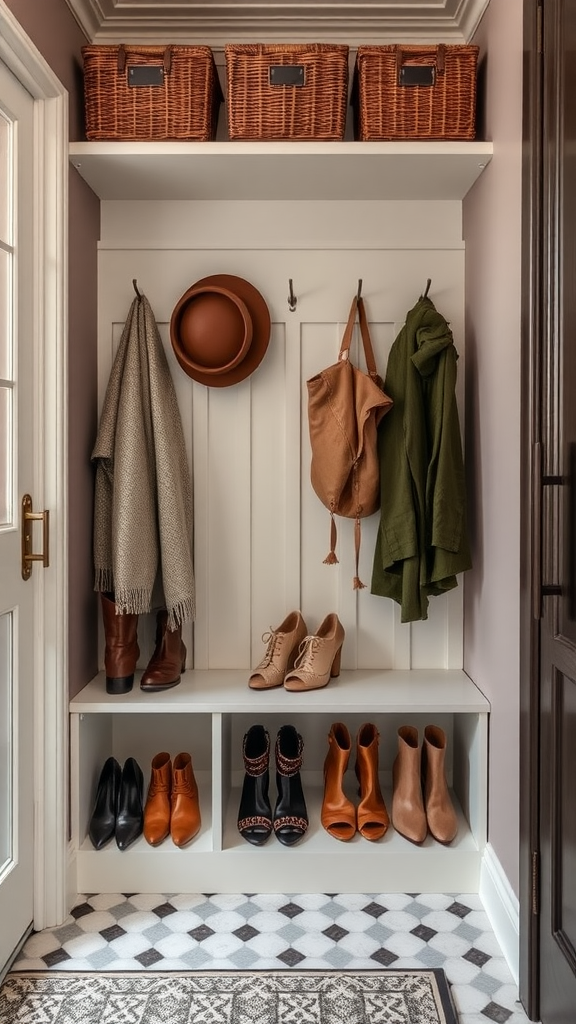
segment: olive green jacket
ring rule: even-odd
[[[465,509],[465,481],[459,421],[455,394],[457,354],[449,325],[428,298],[421,298],[407,315],[406,320],[390,351],[384,388],[395,404],[378,429],[381,498],[380,521],[374,558],[371,593],[395,599],[402,606],[401,622],[427,619],[428,598],[454,588],[457,584],[456,574],[471,568]]]

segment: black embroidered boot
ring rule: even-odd
[[[302,787],[300,773],[302,762],[303,741],[301,736],[292,725],[283,725],[277,735],[275,752],[276,756],[276,771],[277,799],[274,811],[273,827],[277,838],[283,845],[292,846],[300,840],[308,828],[308,814]]]
[[[263,845],[268,839],[272,830],[272,813],[268,794],[269,786],[269,735],[262,725],[253,725],[243,738],[243,754],[245,773],[237,821],[238,829],[242,837],[253,845]]]

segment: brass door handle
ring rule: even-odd
[[[22,548],[22,578],[27,581],[31,576],[34,561],[40,561],[45,569],[49,566],[49,510],[37,513],[32,512],[32,497],[26,493],[22,499],[22,519],[21,526]],[[33,553],[33,534],[32,525],[33,521],[43,521],[43,553]]]

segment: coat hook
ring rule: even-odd
[[[137,279],[133,279],[133,286],[138,300],[142,300],[142,295],[138,288],[137,283]]]
[[[297,299],[294,294],[293,287],[293,280],[289,278],[289,291],[288,302],[289,310],[293,313],[296,309],[297,303]]]
[[[362,279],[359,279],[358,282],[357,301],[359,301],[361,297],[362,289]]]
[[[428,277],[426,287],[423,295],[422,296],[423,299],[426,299],[428,297],[428,293],[431,285],[431,279],[429,278]]]

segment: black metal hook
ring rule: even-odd
[[[288,302],[289,310],[293,313],[296,309],[297,303],[297,299],[294,294],[293,287],[293,280],[289,278],[289,291]]]
[[[423,299],[427,299],[429,291],[431,284],[431,279],[429,278],[428,277],[425,290],[422,296]]]
[[[143,298],[142,294],[139,290],[137,284],[137,279],[133,279],[133,284],[134,290],[139,301]]]
[[[358,282],[357,300],[358,302],[361,298],[362,288],[362,279],[359,279]]]

